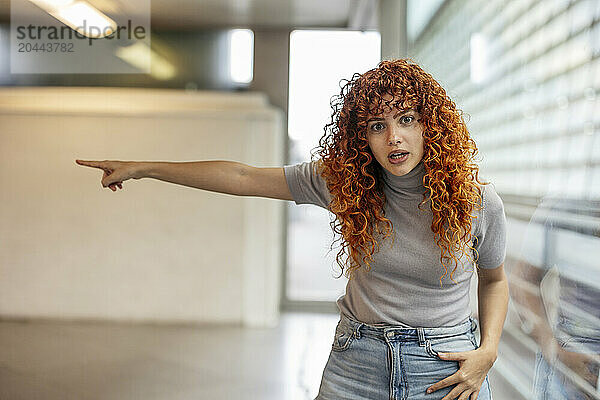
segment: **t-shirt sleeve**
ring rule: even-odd
[[[483,190],[483,208],[478,226],[476,232],[476,238],[474,248],[478,251],[479,255],[478,264],[480,268],[491,269],[498,267],[504,262],[506,254],[506,246],[507,242],[506,237],[507,226],[503,203],[501,199],[495,190],[492,185],[484,185]]]
[[[305,162],[293,165],[284,166],[284,170],[285,176],[289,189],[296,204],[313,204],[327,209],[331,200],[331,195],[328,189],[325,181],[320,175],[317,170],[317,161]]]

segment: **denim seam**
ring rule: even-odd
[[[393,400],[394,388],[394,383],[395,367],[394,358],[393,347],[389,341],[386,336],[385,341],[387,345],[388,349],[390,367],[389,386],[389,398]]]
[[[431,356],[435,358],[439,358],[439,356],[436,351],[432,349],[431,344],[431,342],[428,338],[425,342],[425,346],[427,353]]]
[[[391,366],[392,364],[390,379],[390,398],[393,398],[394,392],[394,383],[395,369],[394,356],[394,352],[393,347],[389,343],[390,348],[391,360]]]
[[[406,374],[403,361],[402,347],[400,347],[399,356],[400,367],[401,371],[400,381],[401,387],[405,388],[402,398],[402,400],[406,400],[408,397],[409,390],[408,389],[408,384],[406,381]]]
[[[348,348],[353,341],[354,339],[354,332],[352,332],[342,347],[335,344],[338,342],[338,337],[337,333],[334,339],[334,345],[332,346],[332,350],[335,351],[342,352],[348,349]]]
[[[356,330],[352,329],[352,327],[344,326],[346,325],[342,324],[336,327],[336,331],[334,335],[334,340],[332,346],[332,350],[337,352],[341,352],[346,351],[354,340],[356,336]],[[349,336],[343,346],[338,346],[338,340],[340,336],[344,335],[344,333],[349,333]]]

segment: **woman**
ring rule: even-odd
[[[282,168],[258,168],[229,161],[210,161],[186,163],[98,161],[76,161],[80,164],[103,169],[102,185],[116,191],[126,179],[147,177],[213,191],[238,195],[267,197],[319,205],[333,212],[332,228],[339,234],[342,246],[336,260],[349,279],[345,295],[337,300],[340,316],[317,399],[492,399],[487,374],[495,360],[508,302],[508,287],[504,269],[506,224],[502,202],[492,187],[478,180],[478,168],[472,161],[477,151],[460,114],[441,86],[417,65],[409,60],[383,61],[375,68],[346,82],[334,103],[332,119],[319,143],[319,159]],[[470,315],[468,289],[475,266],[477,270],[481,343],[473,335],[477,325]]]

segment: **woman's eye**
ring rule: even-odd
[[[371,130],[376,131],[380,131],[382,129],[383,125],[382,123],[378,122],[372,125],[371,126]]]
[[[412,116],[403,116],[400,121],[406,124],[407,124],[411,123],[414,119],[414,117]]]

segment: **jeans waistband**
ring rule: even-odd
[[[477,328],[477,321],[471,317],[466,321],[460,324],[452,326],[432,327],[409,327],[405,326],[381,324],[371,325],[361,322],[355,320],[342,313],[340,315],[340,325],[344,326],[355,332],[359,338],[362,332],[377,336],[390,338],[417,339],[421,340],[435,338],[449,337],[464,334],[470,332],[474,332]]]

